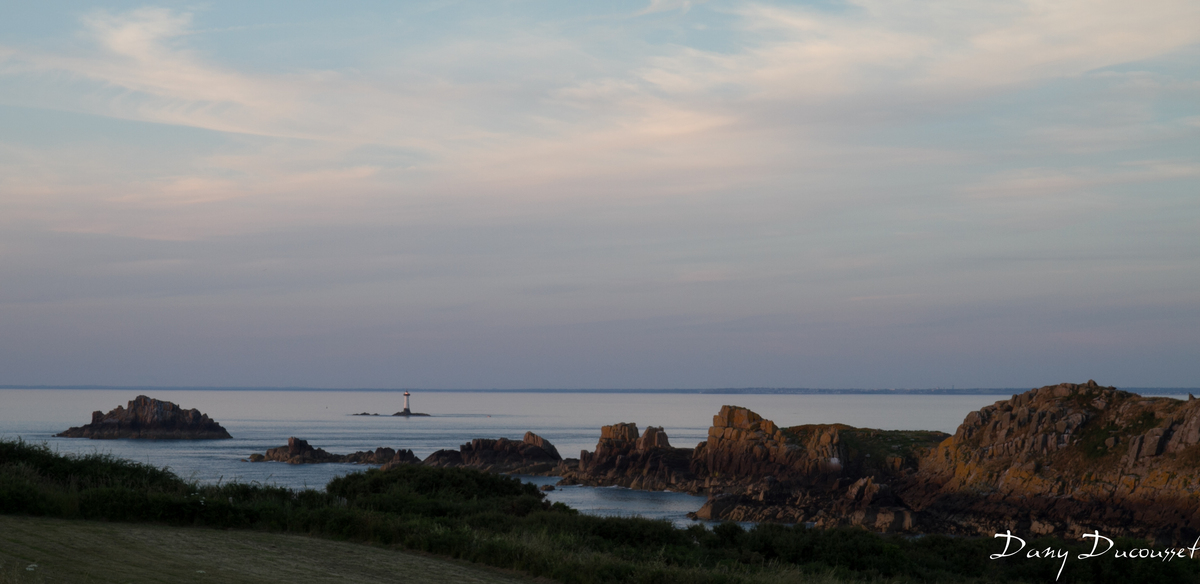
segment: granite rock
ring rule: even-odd
[[[289,437],[287,445],[267,450],[265,454],[253,454],[247,459],[251,462],[284,462],[290,464],[347,463],[383,465],[386,469],[399,464],[420,463],[419,459],[410,450],[404,449],[396,450],[382,446],[373,451],[361,451],[344,455],[332,454],[320,448],[315,448],[306,441],[295,437]]]
[[[190,440],[205,439],[230,439],[231,435],[218,423],[196,409],[185,410],[171,402],[154,399],[144,396],[139,396],[124,407],[119,406],[107,413],[93,411],[91,423],[80,427],[73,427],[56,435],[60,437],[103,439],[117,439],[121,438]]]
[[[433,453],[422,462],[427,465],[445,467],[454,466],[463,466],[496,473],[545,475],[553,472],[563,460],[554,446],[548,440],[528,431],[520,442],[505,438],[493,439],[474,439],[470,442],[460,446],[459,450],[440,450]]]

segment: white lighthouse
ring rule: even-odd
[[[392,415],[395,416],[410,417],[415,416],[426,417],[430,414],[422,413],[415,413],[411,411],[409,398],[411,393],[407,391],[403,392],[404,398],[404,405],[403,410]]]

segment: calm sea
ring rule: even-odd
[[[923,395],[785,395],[421,392],[412,395],[412,411],[430,413],[430,417],[389,417],[404,406],[401,393],[373,391],[278,391],[156,390],[143,392],[207,414],[232,433],[233,440],[190,441],[96,440],[56,438],[52,434],[90,422],[92,411],[112,409],[137,397],[139,390],[0,389],[0,437],[48,444],[51,448],[64,453],[105,453],[170,469],[182,477],[206,483],[221,481],[257,482],[295,488],[320,488],[333,478],[366,468],[351,464],[296,465],[242,462],[251,454],[286,444],[290,435],[306,439],[314,446],[339,454],[381,447],[406,448],[423,458],[437,449],[455,448],[473,438],[520,438],[530,430],[553,442],[564,457],[577,457],[581,449],[594,450],[601,425],[626,422],[664,427],[672,445],[690,447],[705,439],[713,415],[725,404],[747,407],[784,426],[812,423],[837,423],[885,429],[926,429],[953,432],[967,413],[1006,397],[994,395],[927,396]],[[551,493],[550,498],[588,513],[604,515],[637,515],[683,522],[685,513],[698,509],[705,499],[681,493],[646,493],[617,488],[564,487]],[[378,417],[350,416],[363,411],[382,414]],[[540,484],[553,483],[554,479],[529,477]]]

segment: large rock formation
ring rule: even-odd
[[[424,464],[435,466],[465,466],[491,472],[517,474],[549,474],[561,463],[562,459],[557,450],[549,441],[531,432],[527,432],[520,442],[505,438],[493,439],[474,439],[469,443],[461,445],[459,450],[438,450],[424,460]]]
[[[399,464],[420,463],[419,459],[408,449],[394,450],[390,448],[380,447],[373,451],[361,451],[343,455],[332,454],[322,449],[312,447],[307,441],[294,437],[289,437],[287,445],[267,450],[265,454],[253,454],[247,459],[251,462],[265,462],[272,461],[293,464],[337,463],[379,464],[387,467]]]
[[[216,422],[196,409],[184,410],[174,403],[153,399],[146,396],[139,396],[134,400],[130,401],[127,408],[119,406],[106,414],[99,411],[93,411],[91,423],[80,427],[73,427],[56,435],[62,437],[104,439],[133,438],[138,439],[228,439],[232,436]]]
[[[1191,544],[1200,533],[1200,400],[1147,397],[1090,382],[1083,384],[1063,384],[1035,389],[970,413],[954,435],[921,461],[920,471],[902,486],[902,495],[910,507],[924,514],[931,530],[990,534],[1007,529],[1042,534],[1076,535],[1096,529],[1107,535],[1127,535]]]

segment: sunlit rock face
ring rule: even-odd
[[[1032,390],[969,414],[953,436],[920,461],[920,471],[902,492],[908,505],[930,517],[977,533],[1009,529],[1074,536],[1097,528],[1110,534],[1149,537],[1161,540],[1190,541],[1200,532],[1200,400],[1146,397],[1089,382],[1085,384],[1061,384]]]

